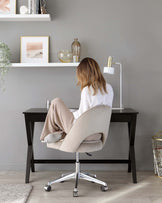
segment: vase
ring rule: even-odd
[[[80,60],[80,51],[81,47],[80,43],[76,37],[74,40],[75,41],[73,41],[71,46],[73,58],[73,62],[79,62]]]

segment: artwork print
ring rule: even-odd
[[[27,42],[26,51],[26,55],[27,53],[26,57],[29,58],[43,58],[43,42]]]
[[[48,63],[49,61],[49,37],[47,36],[24,36],[22,37],[21,38],[21,63]]]
[[[16,0],[0,0],[0,14],[16,14]]]

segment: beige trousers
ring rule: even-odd
[[[72,112],[70,112],[70,111],[61,99],[57,98],[55,98],[51,103],[47,116],[45,122],[40,139],[40,140],[44,140],[44,139],[48,134],[52,134],[57,132],[58,131],[63,131],[63,137],[69,132],[73,124],[74,117]]]

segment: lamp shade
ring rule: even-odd
[[[114,74],[114,67],[104,67],[103,73],[112,74]]]

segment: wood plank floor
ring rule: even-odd
[[[39,172],[31,173],[31,179],[30,183],[33,187],[33,189],[28,200],[28,203],[71,203],[75,202],[80,203],[109,203],[107,202],[117,203],[162,203],[162,179],[156,176],[155,176],[153,172],[137,172],[138,183],[133,185],[131,174],[124,172],[117,171],[113,172],[108,171],[91,171],[91,173],[95,173],[97,176],[97,178],[107,182],[110,189],[106,192],[102,192],[99,185],[89,182],[82,180],[79,181],[79,185],[78,189],[79,193],[79,197],[75,198],[71,195],[74,187],[74,180],[62,183],[58,183],[52,186],[52,192],[45,192],[43,187],[49,180],[53,180],[59,177],[61,173],[69,172],[67,171],[51,171],[49,172]],[[0,171],[0,182],[5,184],[6,183],[24,183],[25,176],[24,172],[11,172],[6,171],[4,172]]]

